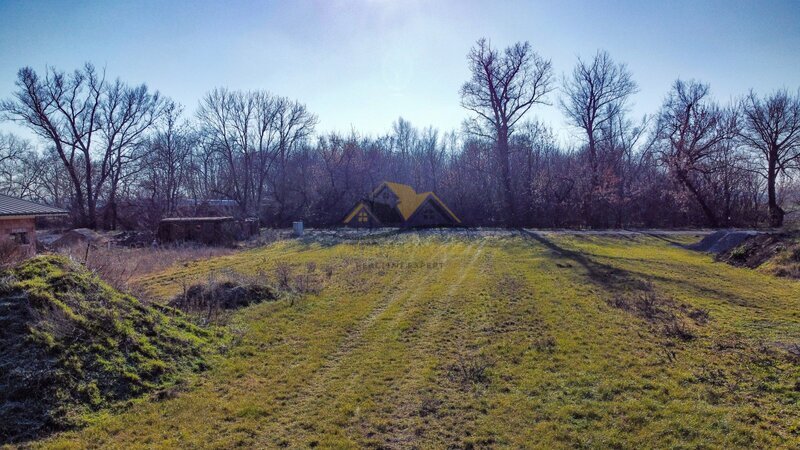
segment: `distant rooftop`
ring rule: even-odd
[[[41,216],[66,215],[67,211],[61,209],[48,206],[21,199],[0,194],[0,217],[27,216]]]

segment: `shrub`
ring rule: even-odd
[[[484,384],[488,384],[489,380],[488,374],[488,370],[492,365],[491,361],[483,355],[475,355],[467,356],[459,355],[457,362],[449,367],[448,374],[449,380],[459,383],[464,387],[470,387],[474,385]]]
[[[276,265],[275,271],[276,279],[278,288],[285,291],[289,290],[291,286],[292,273],[292,269],[290,265],[284,262],[281,262]]]
[[[666,337],[678,339],[684,341],[694,340],[695,336],[689,327],[679,318],[675,318],[665,322],[662,329],[663,333]]]
[[[183,311],[205,316],[206,323],[219,319],[221,311],[236,309],[265,301],[272,301],[278,298],[277,293],[269,286],[253,278],[229,276],[225,279],[217,281],[212,277],[205,283],[196,284],[184,289],[183,293],[179,294],[170,301],[169,305]]]

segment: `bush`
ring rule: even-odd
[[[450,380],[458,383],[465,387],[470,387],[476,385],[489,383],[488,370],[492,365],[491,361],[483,355],[476,355],[466,356],[460,355],[457,362],[451,366],[448,371],[448,376]]]
[[[207,322],[219,319],[221,312],[248,306],[255,303],[276,300],[279,296],[271,287],[257,280],[239,276],[217,281],[210,277],[207,282],[190,286],[170,301],[169,305],[189,313],[204,315]]]
[[[4,240],[0,242],[0,269],[4,269],[19,263],[24,259],[24,256],[20,250],[18,245],[11,241]]]
[[[692,340],[696,337],[694,334],[682,320],[678,318],[672,319],[674,320],[666,321],[663,326],[663,332],[666,337],[687,341]]]

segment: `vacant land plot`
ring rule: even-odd
[[[299,287],[294,298],[248,306],[234,315],[229,326],[239,337],[238,343],[212,361],[212,369],[188,381],[184,390],[163,400],[143,399],[122,411],[101,414],[85,429],[59,435],[41,444],[58,448],[111,447],[331,447],[432,448],[509,447],[585,448],[700,447],[797,447],[800,435],[800,283],[713,261],[710,256],[674,246],[674,241],[688,242],[689,236],[569,236],[522,233],[464,236],[406,234],[345,243],[284,241],[263,248],[181,265],[141,281],[154,295],[166,300],[180,293],[187,285],[233,271]]]

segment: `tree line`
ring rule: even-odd
[[[400,117],[386,134],[317,132],[317,117],[298,101],[262,90],[246,91],[216,88],[204,95],[193,114],[155,90],[110,79],[90,64],[69,73],[48,67],[42,74],[28,67],[19,70],[13,96],[0,102],[0,118],[26,126],[37,136],[40,147],[11,134],[0,134],[0,192],[66,207],[75,226],[115,228],[151,227],[162,217],[180,214],[181,201],[223,199],[234,202],[237,216],[258,216],[265,225],[283,226],[299,218],[315,226],[335,226],[350,207],[384,179],[410,184],[420,191],[434,190],[468,226],[578,227],[782,226],[787,209],[797,207],[800,191],[795,177],[800,173],[800,93],[782,89],[762,95],[752,91],[726,105],[714,100],[708,84],[695,80],[675,80],[659,110],[639,119],[631,116],[629,105],[638,88],[628,67],[601,50],[588,60],[578,59],[572,72],[557,78],[551,63],[524,41],[500,50],[481,38],[466,56],[471,76],[460,88],[461,103],[467,115],[460,130],[443,132],[433,127],[419,128]],[[549,125],[535,119],[535,110],[546,105],[557,106],[582,138],[569,145],[559,144]]]

